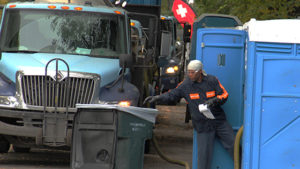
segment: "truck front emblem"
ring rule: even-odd
[[[58,72],[57,73],[54,77],[54,80],[57,81],[61,81],[63,79],[63,75],[60,71]]]

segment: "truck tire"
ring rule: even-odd
[[[13,145],[14,152],[19,153],[28,153],[30,151],[30,147],[20,147]]]
[[[1,135],[0,136],[0,153],[7,153],[10,147],[10,143]]]

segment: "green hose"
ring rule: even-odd
[[[234,147],[234,169],[240,169],[240,164],[239,160],[240,162],[239,156],[240,152],[239,148],[241,137],[243,133],[243,124],[238,131],[235,138]]]
[[[186,169],[190,169],[188,162],[184,161],[177,160],[171,159],[164,154],[159,147],[155,136],[153,133],[152,142],[156,150],[160,157],[167,161],[168,162],[175,164],[176,164],[180,165],[185,166]]]

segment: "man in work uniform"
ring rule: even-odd
[[[203,70],[203,64],[198,60],[192,60],[188,65],[188,77],[180,84],[174,89],[166,93],[160,95],[154,96],[150,96],[145,99],[144,103],[148,102],[152,103],[159,100],[165,102],[177,100],[181,98],[185,98],[188,103],[194,129],[197,131],[198,159],[198,169],[210,169],[211,165],[214,143],[215,136],[219,137],[222,144],[232,157],[233,159],[234,145],[234,133],[232,128],[228,122],[227,122],[224,110],[220,106],[225,103],[228,97],[228,93],[222,85],[215,76],[209,75]]]

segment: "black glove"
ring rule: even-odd
[[[217,97],[213,97],[215,98],[209,99],[207,101],[206,100],[204,104],[207,104],[208,107],[213,106],[219,103],[220,99],[217,98]]]
[[[152,103],[158,100],[159,100],[160,96],[158,95],[156,96],[149,96],[146,98],[145,99],[143,103],[144,104],[148,103],[146,102]]]

